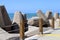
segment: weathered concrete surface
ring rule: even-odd
[[[56,19],[55,22],[55,26],[54,24],[55,28],[56,28],[60,27],[60,19]]]
[[[37,40],[60,40],[60,28],[58,28],[54,30],[50,29],[50,30],[43,32],[46,34],[40,35],[42,34],[37,34],[31,37],[24,39],[27,40],[34,40],[32,39]]]
[[[20,34],[10,34],[5,31],[4,30],[0,28],[0,40],[19,40],[20,36],[19,38]],[[39,28],[34,26],[29,26],[29,28],[27,32],[25,32],[26,37],[27,36],[31,36],[34,35],[39,34]],[[50,29],[51,28],[44,28],[44,32]]]
[[[46,28],[48,29],[50,30],[48,30],[43,32],[44,34],[42,35],[44,36],[37,34],[31,37],[24,39],[27,40],[34,40],[32,39],[39,40],[60,40],[60,19],[56,19],[55,22],[55,28],[54,29],[50,28]],[[38,30],[38,29],[37,28],[37,30]],[[43,28],[43,30],[44,30],[44,29]],[[36,30],[35,29],[35,31],[36,31]]]
[[[27,23],[27,19],[25,14],[22,14],[22,12],[16,11],[14,15],[14,16],[12,24],[16,23],[16,24],[20,25],[20,22],[24,20],[25,22],[26,23]]]
[[[51,11],[47,11],[45,15],[47,18],[47,19],[51,19],[53,16],[52,17],[52,12]]]
[[[0,26],[4,26],[5,25],[3,19],[1,11],[1,6],[0,9]]]
[[[13,21],[12,24],[15,23],[19,25],[20,25],[20,21],[24,20],[22,18],[22,13],[18,11],[16,11],[14,15]]]
[[[18,37],[19,37],[19,34],[10,34],[5,31],[1,28],[0,29],[0,40],[9,40],[7,39],[11,40],[13,40],[9,38],[11,38],[15,39],[13,38]]]
[[[10,19],[4,6],[0,6],[0,26],[4,26],[11,25],[12,24]]]
[[[60,14],[59,17],[60,19]]]
[[[38,27],[35,27],[34,26],[32,27],[32,26],[29,26],[29,30],[27,32],[25,32],[25,35],[27,35],[27,36],[31,36],[31,37],[26,38],[25,40],[30,40],[30,39],[42,39],[42,40],[51,40],[51,39],[54,39],[55,40],[55,39],[59,39],[60,40],[60,36],[58,36],[58,35],[60,35],[60,28],[57,28],[53,30],[50,27],[49,28],[45,28],[43,29],[44,31],[43,33],[45,33],[46,35],[45,35],[43,37],[38,35],[40,32],[39,32],[39,28]],[[0,32],[0,40],[20,40],[20,38],[19,38],[20,34],[9,34],[5,32],[0,29],[1,30]],[[54,35],[50,36],[50,32],[51,34],[58,34],[57,36],[54,36]],[[32,35],[34,35],[33,37]],[[2,31],[2,32],[1,32]],[[49,33],[49,34],[48,33]],[[36,35],[37,35],[37,36]],[[57,38],[56,37],[57,37]]]
[[[45,16],[40,9],[39,11],[38,9],[37,14],[38,17],[43,19],[43,25],[44,27],[48,27],[49,25],[49,21],[48,21],[46,16]]]
[[[11,25],[12,23],[7,12],[5,8],[5,6],[2,5],[2,6],[0,6],[0,27],[1,27],[7,31],[10,31],[11,30],[11,26],[8,26],[8,25]],[[6,27],[7,26],[7,27]]]
[[[28,24],[32,26],[32,25],[35,26],[39,26],[39,17],[33,17],[28,20]]]
[[[17,24],[19,26],[14,28],[18,28],[19,30],[20,26],[21,28],[22,22],[25,30],[23,31],[27,31],[28,30],[27,19],[25,13],[23,16],[22,12],[16,11],[14,15],[14,16],[12,24]]]
[[[41,33],[39,31],[39,27],[31,26],[30,26],[29,25],[28,30],[29,31],[25,32],[25,35],[30,36],[35,35]],[[47,31],[51,29],[51,27],[46,27],[48,28],[43,27],[43,34],[46,30]]]
[[[41,18],[45,21],[48,19],[46,17],[41,10],[39,10],[37,11],[37,15],[40,19]]]
[[[20,34],[1,34],[0,36],[0,40],[20,40],[19,35]]]
[[[0,34],[8,34],[8,32],[7,32],[0,27]]]
[[[55,20],[59,18],[59,13],[57,11],[54,15],[54,18]]]

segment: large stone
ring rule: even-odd
[[[23,12],[16,11],[14,15],[14,16],[12,24],[16,23],[16,24],[20,25],[20,22],[24,20],[26,24],[27,20],[26,15],[24,14],[21,13]]]
[[[2,5],[1,7],[0,5],[0,27],[4,29],[6,31],[11,31],[11,26],[10,26],[12,23],[7,12],[5,8],[6,7]]]
[[[14,13],[14,17],[12,23],[13,25],[16,24],[18,25],[12,27],[12,30],[19,29],[20,25],[20,22],[23,21],[22,14],[21,12],[17,11]],[[19,31],[20,30],[16,31],[19,32]]]
[[[39,17],[32,17],[32,18],[28,20],[28,24],[34,26],[39,26]]]
[[[55,22],[55,26],[54,24],[55,28],[59,28],[60,26],[60,19],[56,19]]]
[[[60,19],[60,14],[59,17]]]
[[[53,16],[52,17],[52,12],[51,11],[47,11],[45,15],[47,18],[47,19],[51,19]]]
[[[37,14],[38,17],[43,19],[43,26],[45,27],[49,26],[49,21],[48,21],[46,16],[45,16],[41,10],[39,10],[38,9]]]
[[[3,26],[11,25],[12,24],[10,19],[4,6],[0,6],[0,24],[1,28]]]
[[[22,12],[16,11],[14,15],[13,21],[12,24],[17,24],[20,28],[22,24],[23,21],[24,23],[23,24],[25,28],[25,32],[26,31],[28,30],[27,19],[25,13],[23,16]]]
[[[59,18],[59,13],[56,12],[54,15],[54,18],[55,20]]]
[[[37,15],[40,19],[41,18],[45,21],[48,19],[46,17],[41,10],[39,10],[37,11]]]
[[[12,24],[16,23],[16,24],[20,25],[20,21],[22,21],[23,20],[22,15],[22,13],[18,11],[16,11],[14,15],[13,21]]]

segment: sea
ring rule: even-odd
[[[29,19],[36,16],[38,15],[35,13],[25,13],[28,20]],[[8,13],[9,16],[12,21],[14,17],[14,13]]]

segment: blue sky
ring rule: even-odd
[[[44,12],[46,12],[48,10],[52,10],[52,12],[60,12],[60,0],[0,0],[0,5],[5,5],[6,8],[9,13],[14,13],[16,11],[21,11],[25,13],[34,13],[39,9],[43,11]]]

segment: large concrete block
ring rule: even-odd
[[[0,6],[0,26],[4,26],[11,25],[12,24],[10,19],[4,6]]]
[[[59,18],[59,13],[57,11],[54,15],[54,18],[55,20]]]
[[[60,19],[60,14],[59,17]]]
[[[15,23],[19,25],[20,25],[20,21],[22,21],[23,20],[22,15],[22,13],[18,11],[16,11],[14,15],[13,22],[11,23]]]
[[[39,17],[33,17],[28,20],[28,24],[34,26],[39,26]]]
[[[43,26],[45,27],[49,26],[49,21],[46,16],[45,16],[41,10],[39,10],[38,9],[37,14],[38,17],[43,19]]]
[[[28,30],[27,19],[25,13],[23,16],[22,12],[16,11],[14,15],[13,21],[12,24],[14,24],[14,23],[18,24],[19,28],[20,27],[22,22],[24,22],[24,24],[25,30],[23,31],[27,31]]]
[[[47,19],[47,17],[43,14],[44,13],[40,10],[37,11],[37,15],[40,19],[41,17],[45,22]]]
[[[59,28],[60,26],[60,19],[56,19],[55,22],[55,26],[54,24],[55,28]]]
[[[48,19],[52,19],[53,18],[52,13],[51,11],[47,11],[45,15],[47,18]]]
[[[1,9],[1,5],[0,7],[0,27],[5,25],[4,22],[1,11],[3,11]]]

